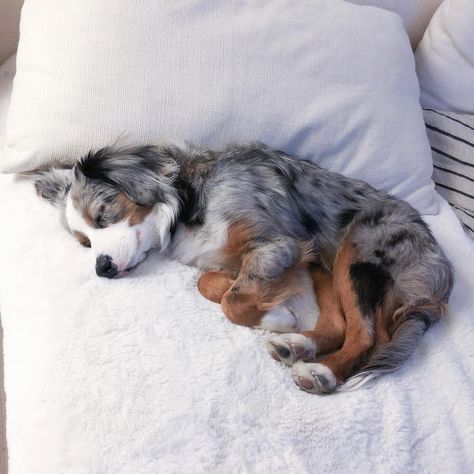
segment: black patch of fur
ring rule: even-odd
[[[337,224],[340,228],[344,228],[348,226],[352,221],[353,220],[356,213],[356,210],[352,209],[347,209],[343,211],[337,216]]]
[[[361,220],[361,224],[373,227],[377,226],[380,222],[384,215],[383,211],[380,208],[372,213],[364,216]]]
[[[376,309],[382,302],[384,298],[387,285],[391,279],[390,275],[380,266],[369,262],[357,262],[350,267],[350,276],[354,290],[358,298],[358,302],[364,316],[370,316],[374,314]]]
[[[393,248],[394,247],[405,240],[410,239],[412,235],[406,230],[404,229],[397,232],[392,235],[388,242],[388,245]]]
[[[388,256],[387,255],[385,250],[381,249],[376,249],[374,252],[374,256],[380,259],[382,264],[386,267],[393,265],[395,263],[395,259]]]
[[[96,151],[91,151],[77,163],[74,169],[74,174],[77,180],[82,175],[93,183],[104,183],[125,193],[131,200],[140,205],[150,206],[160,202],[166,202],[167,192],[171,188],[166,186],[167,178],[161,171],[172,161],[166,150],[160,150],[152,146],[141,146],[139,147],[125,147],[121,148],[105,147]]]
[[[320,231],[320,227],[317,221],[310,215],[305,211],[303,209],[301,212],[301,222],[307,231],[311,234],[315,234]]]
[[[204,222],[206,208],[206,204],[204,201],[204,194],[196,191],[193,186],[178,178],[174,183],[181,201],[181,207],[179,215],[179,221],[187,225],[202,225]]]
[[[343,197],[344,197],[345,200],[354,204],[358,202],[358,200],[353,194],[349,193],[344,193]]]
[[[376,249],[374,252],[374,255],[379,258],[384,258],[386,254],[384,250],[380,249]]]

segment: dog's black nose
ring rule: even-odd
[[[116,276],[118,272],[117,268],[112,262],[112,258],[107,255],[100,255],[96,260],[96,271],[97,275],[101,277],[112,278]]]

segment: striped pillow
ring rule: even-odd
[[[423,111],[428,136],[432,150],[434,171],[433,176],[437,190],[452,206],[469,234],[474,237],[474,116],[454,113],[442,112],[427,108]]]

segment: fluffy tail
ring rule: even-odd
[[[391,372],[395,370],[406,361],[415,349],[424,333],[438,318],[437,312],[427,308],[421,308],[413,311],[405,316],[395,330],[390,341],[379,347],[373,352],[365,366],[338,388],[338,391],[351,391],[359,388],[370,380],[383,374]]]

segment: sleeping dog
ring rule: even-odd
[[[145,259],[148,249],[157,248],[170,257],[205,270],[197,285],[203,296],[219,303],[228,319],[243,326],[288,330],[274,319],[265,319],[283,303],[307,291],[309,278],[312,282],[321,313],[315,326],[298,327],[296,331],[271,337],[267,344],[270,354],[279,361],[292,367],[293,379],[303,390],[313,393],[330,393],[350,378],[364,380],[398,367],[415,348],[425,330],[443,314],[453,283],[451,265],[420,216],[411,206],[362,182],[322,169],[314,164],[257,144],[248,146],[233,146],[221,151],[202,150],[194,147],[161,146],[107,147],[88,154],[66,173],[56,170],[40,173],[35,184],[40,195],[60,207],[67,227],[82,245],[92,247],[96,260],[96,275],[109,278],[122,276]]]

